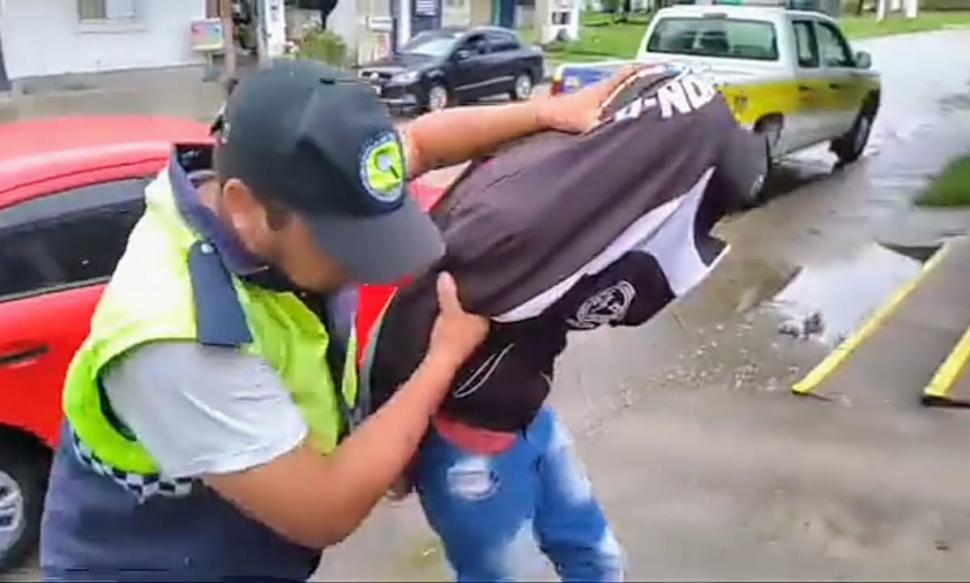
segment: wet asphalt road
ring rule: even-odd
[[[575,335],[558,371],[554,401],[576,434],[596,490],[630,556],[630,576],[639,579],[966,579],[970,571],[970,482],[963,445],[970,436],[970,413],[920,409],[915,388],[867,387],[876,396],[864,406],[850,401],[823,402],[793,398],[786,390],[897,286],[918,271],[918,262],[886,250],[878,241],[915,244],[967,232],[970,214],[915,211],[910,202],[919,189],[949,159],[970,150],[970,66],[970,32],[951,32],[873,40],[859,45],[873,52],[875,67],[883,72],[883,107],[867,154],[857,165],[833,171],[834,158],[820,147],[787,160],[772,181],[770,203],[723,223],[718,230],[732,245],[732,252],[711,279],[688,298],[641,328]],[[439,548],[413,501],[378,509],[363,529],[342,546],[327,552],[318,579],[407,579],[447,578]],[[151,111],[206,118],[220,100],[214,88],[145,78],[149,91],[124,89],[33,99],[15,108],[0,103],[0,120],[64,112]],[[919,351],[919,346],[899,346],[899,351]]]

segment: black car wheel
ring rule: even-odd
[[[40,456],[31,455],[31,450],[0,443],[0,570],[18,566],[36,546],[39,536],[47,476],[47,467]]]
[[[451,101],[451,97],[446,86],[440,83],[435,83],[428,89],[425,107],[428,111],[438,111],[446,108]]]
[[[510,95],[513,100],[522,101],[529,99],[531,97],[533,89],[533,83],[531,75],[525,71],[516,76],[513,88]]]

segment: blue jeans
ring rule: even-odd
[[[469,454],[451,445],[432,429],[420,451],[414,479],[421,503],[431,526],[442,539],[448,560],[456,572],[458,581],[506,581],[536,578],[543,567],[540,550],[550,559],[563,581],[618,581],[623,579],[623,554],[591,489],[590,483],[574,454],[572,442],[565,428],[548,408],[543,409],[510,449],[493,456]]]

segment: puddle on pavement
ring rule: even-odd
[[[861,325],[870,314],[885,302],[894,291],[917,274],[921,267],[921,262],[872,242],[844,258],[816,265],[804,266],[773,299],[766,303],[766,307],[780,313],[785,320],[778,332],[794,337],[815,339],[834,347]]]

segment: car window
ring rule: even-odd
[[[813,24],[809,21],[794,21],[793,24],[798,62],[800,67],[807,68],[815,68],[819,66],[819,57],[817,44]]]
[[[490,52],[494,52],[513,51],[519,49],[519,42],[517,37],[512,34],[498,31],[492,31],[487,34]]]
[[[125,248],[130,231],[144,210],[143,191],[147,180],[132,179],[89,186],[46,196],[0,211],[0,301],[34,294],[48,290],[87,284],[107,279],[113,271]]]
[[[476,34],[468,37],[462,44],[462,49],[469,51],[471,56],[475,56],[485,54],[487,53],[487,42],[484,34]]]
[[[839,31],[831,24],[823,22],[817,22],[817,33],[819,50],[822,64],[827,67],[852,67],[854,63],[849,47]]]
[[[648,52],[679,54],[742,59],[763,60],[778,60],[777,38],[774,25],[769,22],[720,18],[711,18],[665,18],[659,21],[652,34],[647,47]]]
[[[456,39],[453,33],[437,31],[426,31],[418,34],[401,48],[401,53],[414,54],[435,57],[444,57],[450,52],[454,45]]]

